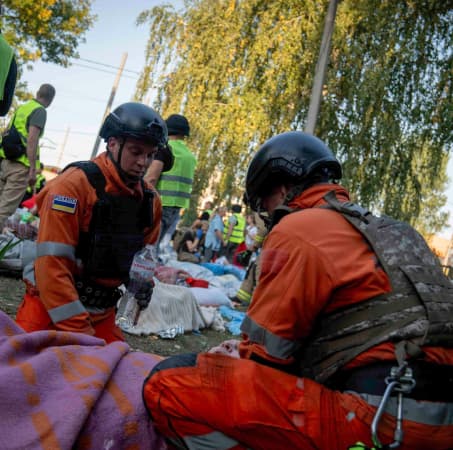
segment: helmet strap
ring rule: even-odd
[[[282,203],[276,207],[270,216],[265,216],[258,211],[261,218],[264,222],[266,226],[269,231],[276,225],[277,225],[282,218],[291,213],[300,209],[298,208],[291,208],[287,205],[303,191],[308,187],[304,183],[291,187],[285,197]]]
[[[128,174],[123,170],[121,166],[121,162],[122,154],[126,139],[121,137],[121,141],[120,146],[118,152],[118,157],[116,162],[115,160],[112,153],[108,148],[108,145],[107,147],[108,155],[111,160],[115,166],[121,179],[125,182],[126,185],[130,184],[134,184],[140,180],[140,177],[135,177]]]

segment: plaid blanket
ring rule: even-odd
[[[139,352],[132,352],[126,343],[114,343],[107,345],[101,340],[84,334],[49,331],[26,333],[0,310],[0,448],[4,450],[15,449],[137,449],[164,449],[165,445],[161,437],[157,435],[144,408],[142,400],[142,386],[145,377],[160,358],[156,356]]]

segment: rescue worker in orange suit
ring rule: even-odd
[[[453,446],[453,287],[421,236],[408,225],[386,217],[379,218],[350,202],[347,190],[334,182],[341,177],[341,166],[327,146],[316,137],[300,132],[286,132],[269,139],[251,160],[246,179],[246,192],[252,210],[269,212],[271,229],[263,246],[260,278],[241,328],[243,336],[235,359],[232,343],[225,344],[225,351],[171,357],[157,364],[144,384],[144,399],[156,427],[174,448],[261,449],[317,449],[328,450],[370,447],[412,449],[447,449]],[[397,424],[398,404],[402,416]]]
[[[108,343],[117,340],[124,340],[121,331],[115,324],[115,308],[121,294],[117,287],[128,281],[128,274],[134,254],[145,245],[155,243],[159,235],[161,214],[161,202],[153,187],[143,182],[143,177],[155,154],[159,151],[169,151],[167,145],[167,129],[165,123],[158,113],[146,105],[132,102],[121,105],[108,115],[100,131],[100,135],[106,142],[106,151],[97,156],[94,160],[70,164],[60,175],[46,185],[37,198],[40,225],[37,240],[37,256],[35,261],[24,268],[24,280],[26,284],[26,293],[17,313],[16,322],[28,332],[45,329],[52,329],[84,333],[102,338]]]

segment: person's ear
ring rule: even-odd
[[[117,138],[113,137],[109,137],[107,141],[107,149],[111,151],[113,151],[115,150],[118,143],[118,142]]]
[[[285,198],[288,193],[290,189],[289,186],[283,185],[281,185],[278,189],[278,191],[283,199],[284,198]]]
[[[288,184],[290,185],[283,185],[282,188],[283,188],[282,191],[283,196],[286,197],[289,192],[294,188],[294,185],[292,184]]]

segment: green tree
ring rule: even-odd
[[[438,207],[445,203],[446,165],[452,142],[451,68],[452,64],[453,8],[451,3],[432,0],[343,0],[339,5],[323,102],[316,134],[328,142],[344,166],[344,182],[357,200],[378,210],[434,231],[445,223],[446,217],[438,212]],[[304,127],[328,0],[186,0],[184,10],[176,11],[170,6],[156,7],[141,14],[137,23],[150,25],[145,65],[137,87],[136,98],[143,99],[151,88],[157,92],[156,107],[164,113],[183,112],[191,121],[193,132],[192,147],[196,149],[199,162],[194,187],[194,201],[214,179],[213,187],[218,199],[227,200],[241,196],[247,164],[259,144],[276,133]]]
[[[94,22],[96,16],[90,14],[91,0],[2,0],[2,14],[0,18],[0,29],[11,46],[15,48],[19,65],[31,63],[39,59],[46,62],[51,62],[67,67],[71,58],[77,56],[77,47],[80,42],[84,42],[84,34]]]
[[[453,3],[449,2],[423,1],[389,1],[367,0],[359,2],[344,2],[339,10],[332,62],[327,81],[327,91],[319,128],[320,135],[328,137],[344,165],[344,170],[348,185],[360,201],[382,212],[410,222],[425,232],[439,230],[448,218],[440,209],[445,204],[446,166],[452,143],[452,121],[453,117],[451,89]]]

